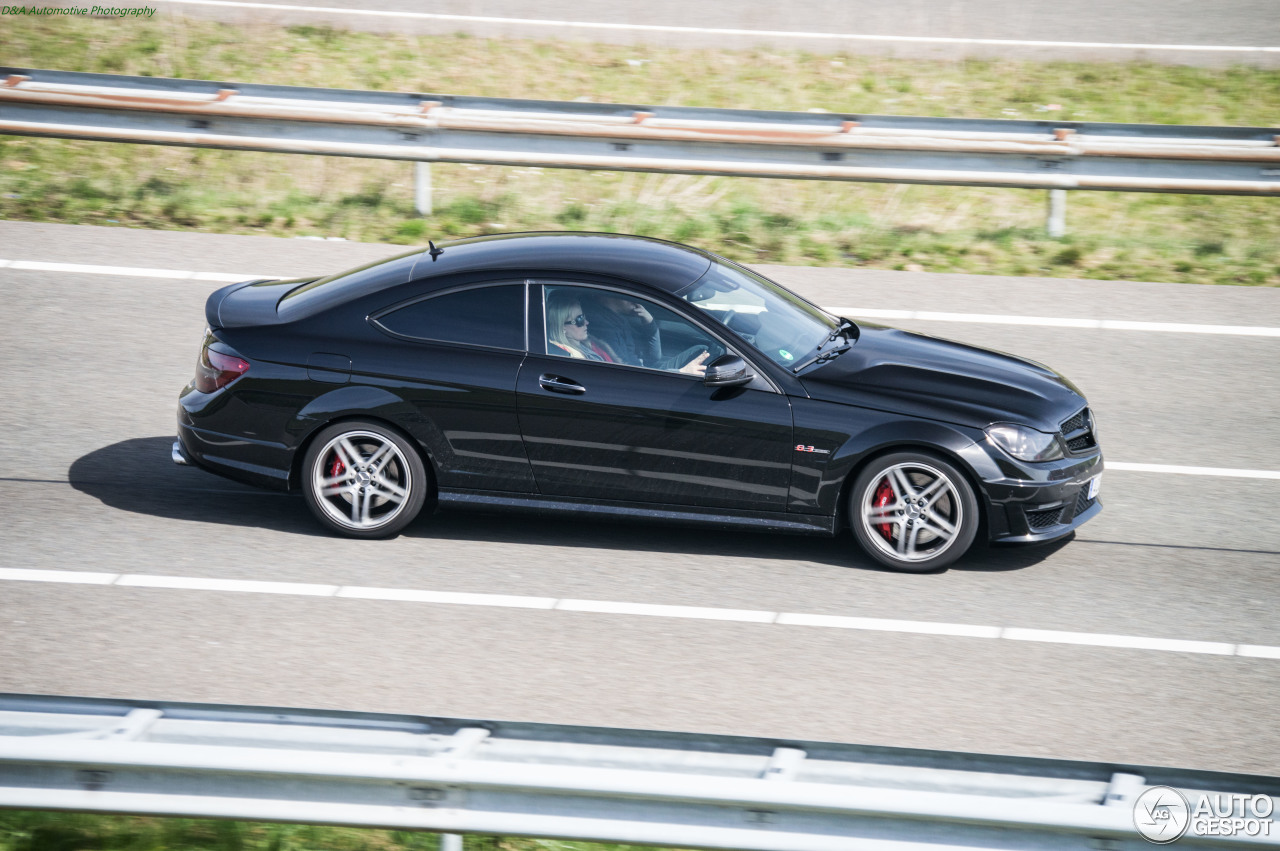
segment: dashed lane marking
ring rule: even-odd
[[[836,315],[874,319],[915,320],[919,321],[1057,327],[1118,331],[1135,331],[1249,336],[1280,337],[1280,328],[1260,326],[1242,326],[1098,319],[1043,317],[996,314],[978,314],[851,307],[827,307],[827,311]]]
[[[0,268],[35,271],[60,272],[76,274],[97,274],[119,276],[175,279],[231,283],[275,276],[259,276],[244,274],[212,273],[178,270],[98,265],[0,259]]]
[[[1172,465],[1133,463],[1106,461],[1106,471],[1142,472],[1166,474],[1227,477],[1236,478],[1250,478],[1280,480],[1280,471]]]
[[[635,616],[749,623],[777,626],[841,629],[933,636],[1005,640],[1204,655],[1232,656],[1280,660],[1280,646],[1273,646],[996,626],[722,608],[525,596],[284,582],[218,579],[198,577],[6,568],[0,568],[0,581],[39,582],[70,584],[109,585],[140,588],[230,593],[263,593],[283,595],[501,608],[523,608],[584,614]]]

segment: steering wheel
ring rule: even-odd
[[[751,345],[756,345],[756,335],[733,328],[731,324],[733,319],[738,315],[737,311],[730,308],[721,320],[722,324],[731,330],[739,337]]]

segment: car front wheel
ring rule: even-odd
[[[427,474],[418,452],[403,436],[377,423],[352,421],[335,424],[321,431],[312,442],[304,460],[303,489],[308,505],[320,521],[331,529],[349,537],[376,538],[391,536],[403,528],[420,512],[427,490]]]
[[[862,548],[880,563],[899,571],[924,572],[942,568],[961,556],[973,542],[978,526],[978,505],[973,491],[967,480],[953,465],[933,455],[917,452],[898,452],[875,459],[856,476],[849,504],[851,525]]]

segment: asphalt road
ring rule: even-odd
[[[1105,512],[1069,542],[1037,549],[979,550],[944,573],[916,577],[877,571],[847,536],[831,540],[462,514],[423,517],[394,541],[354,542],[323,535],[300,499],[251,489],[169,462],[177,392],[192,374],[210,282],[16,269],[0,263],[6,320],[0,339],[1,502],[9,509],[0,533],[0,568],[310,583],[869,617],[1270,646],[1280,646],[1280,480],[1109,470],[1102,490]],[[0,691],[318,707],[713,732],[1274,773],[1280,765],[1280,731],[1274,723],[1280,659],[687,618],[275,594],[0,580]],[[1280,338],[918,321],[896,324],[1034,357],[1067,373],[1092,400],[1109,462],[1280,470]],[[1279,327],[1280,290],[769,267],[765,271],[824,305]],[[388,246],[0,222],[0,259],[272,275],[326,272],[397,252]]]
[[[1271,0],[1215,0],[1210,7],[1196,0],[1136,0],[1124,3],[1090,0],[1063,3],[1050,0],[828,0],[824,2],[779,2],[775,0],[709,0],[694,4],[671,0],[635,3],[612,0],[544,0],[533,7],[521,0],[385,0],[356,6],[321,0],[154,0],[162,15],[178,14],[236,21],[306,22],[377,31],[582,40],[706,47],[784,46],[799,49],[942,58],[970,56],[1112,61],[1134,59],[1202,65],[1251,64],[1280,67],[1280,19]],[[1271,46],[1271,52],[1231,50]]]

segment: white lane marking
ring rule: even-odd
[[[301,583],[222,579],[176,576],[167,576],[123,574],[115,584],[119,586],[248,593],[263,593],[308,596],[333,596],[339,591],[339,586]]]
[[[778,617],[776,612],[697,607],[674,605],[664,605],[588,600],[562,599],[555,604],[556,610],[592,613],[639,615],[644,616],[764,623],[771,623]]]
[[[852,307],[829,307],[824,309],[833,314],[874,319],[888,319],[1029,326],[1063,327],[1102,330],[1113,330],[1276,337],[1280,337],[1280,327],[1242,326],[1117,320],[1043,317],[996,314],[977,314]]]
[[[1252,645],[1238,645],[1236,649],[1236,654],[1240,656],[1260,658],[1280,659],[1280,647]]]
[[[1257,470],[1230,468],[1204,467],[1118,462],[1106,461],[1106,471],[1150,472],[1154,473],[1188,475],[1251,478],[1280,480],[1280,471]]]
[[[230,283],[268,277],[243,274],[211,273],[178,270],[48,262],[40,261],[0,261],[0,266],[21,270],[59,272],[78,274],[98,274],[135,277],[144,277],[224,282]]]
[[[781,613],[776,622],[783,625],[807,626],[936,635],[949,635],[965,637],[1001,638],[1001,628],[975,625],[825,615]]]
[[[68,583],[69,584],[96,584],[105,585],[110,584],[119,578],[119,574],[91,572],[67,571],[57,571],[30,569],[0,568],[0,580]]]
[[[826,311],[833,314],[874,319],[898,319],[963,323],[1061,327],[1089,329],[1275,337],[1280,337],[1280,327],[1220,325],[1045,317],[993,314],[976,314],[853,307],[826,307]],[[187,270],[158,269],[0,259],[0,266],[21,270],[62,272],[78,274],[98,274],[231,283],[250,280],[281,280],[280,276],[199,272]]]
[[[1174,652],[1222,655],[1234,655],[1237,649],[1236,645],[1225,643],[1155,638],[1146,637],[1016,628],[1005,628],[1000,637],[1011,640],[1138,649],[1160,650]]]
[[[554,598],[530,597],[476,593],[445,592],[411,589],[343,586],[335,596],[344,598],[409,602],[420,602],[459,605],[545,609],[552,609],[558,601]]]
[[[572,21],[362,9],[263,3],[238,0],[160,0],[169,3],[235,8],[269,9],[275,11],[299,11],[455,22],[488,23],[626,31],[724,35],[762,36],[807,39],[826,39],[943,44],[1127,49],[1246,52],[1280,52],[1280,47],[1189,45],[1095,42],[1073,42],[921,36],[902,36],[743,29],[733,28]]]
[[[756,623],[773,625],[846,629],[937,636],[948,636],[1199,654],[1226,655],[1280,660],[1280,646],[1256,645],[978,625],[719,608],[454,592],[441,592],[412,589],[347,586],[138,574],[113,574],[55,570],[0,568],[0,580],[125,586],[145,588],[276,594],[508,608],[512,607],[577,612]]]

